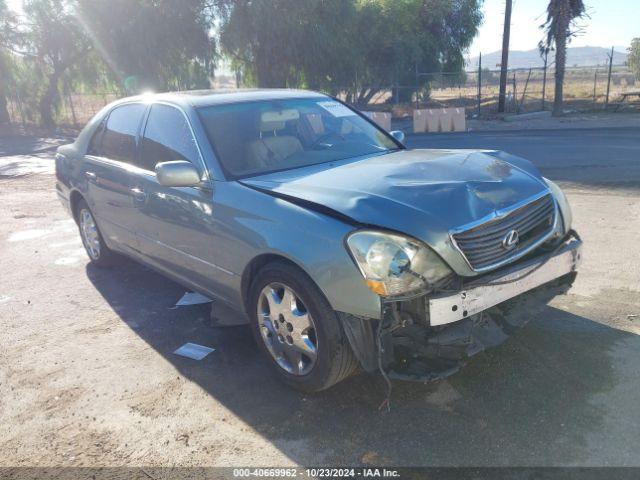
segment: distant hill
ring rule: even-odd
[[[571,47],[567,49],[567,58],[566,67],[579,66],[577,67],[588,66],[603,65],[608,64],[608,58],[607,54],[610,53],[610,49],[599,47],[587,47]],[[542,67],[544,64],[537,49],[525,51],[511,50],[509,53],[509,68],[519,68]],[[491,71],[500,67],[496,66],[501,63],[501,51],[481,55],[483,68],[489,68]],[[627,54],[614,49],[614,57],[613,61],[614,65],[624,64],[626,60]],[[471,57],[467,63],[467,70],[474,70],[478,64],[478,57]],[[550,53],[549,62],[553,61],[553,53]]]

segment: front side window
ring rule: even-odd
[[[211,143],[225,171],[232,176],[237,178],[373,154],[385,153],[400,148],[390,137],[345,105],[326,97],[317,98],[259,101],[218,105],[200,108],[198,112]]]
[[[173,107],[161,104],[156,104],[152,107],[147,121],[141,146],[140,167],[154,172],[156,164],[162,162],[180,160],[190,161],[198,168],[198,152],[194,137],[184,116],[179,110]]]
[[[146,106],[142,104],[128,104],[117,107],[110,112],[105,128],[101,136],[99,145],[92,145],[92,149],[96,152],[95,154],[110,159],[117,160],[129,163],[133,163],[136,156],[136,135]]]

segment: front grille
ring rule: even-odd
[[[451,235],[460,250],[472,268],[477,271],[482,270],[520,256],[547,236],[554,226],[555,214],[555,206],[552,195],[548,194],[531,202],[504,215],[490,220],[482,224]],[[515,246],[509,247],[504,244],[505,237],[514,229],[518,235],[518,240]]]

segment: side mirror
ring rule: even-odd
[[[179,160],[181,161],[171,161],[158,163],[155,168],[156,177],[161,185],[169,187],[183,187],[198,186],[201,182],[199,172],[193,164],[187,161]]]
[[[402,143],[404,141],[405,137],[405,133],[399,130],[395,130],[390,132],[390,135],[394,137],[397,141]]]

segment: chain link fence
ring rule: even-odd
[[[465,107],[469,116],[487,117],[496,114],[498,110],[500,71],[487,69],[481,71],[421,73],[417,74],[417,83],[426,83],[427,87],[419,89],[415,86],[391,86],[376,93],[369,103],[370,107],[390,110],[395,113],[416,108]],[[638,107],[637,104],[628,103],[622,104],[623,95],[636,92],[640,95],[640,81],[627,66],[613,66],[610,74],[607,66],[582,67],[569,67],[565,68],[564,91],[564,109],[568,111],[580,111],[617,110],[621,107]],[[506,104],[506,113],[526,113],[551,109],[555,92],[555,68],[534,67],[521,69],[509,69],[507,75]],[[401,103],[397,98],[406,97],[408,92],[412,102]],[[398,94],[404,91],[405,95]]]
[[[410,116],[414,108],[465,107],[468,117],[490,117],[497,112],[500,70],[486,70],[482,71],[417,73],[415,85],[397,85],[368,87],[359,85],[356,93],[353,88],[339,88],[337,96],[361,109],[391,111],[394,117]],[[626,66],[613,66],[610,77],[607,66],[591,67],[571,67],[566,69],[564,87],[564,109],[571,111],[617,110],[621,106],[622,94],[640,91],[640,82]],[[554,95],[554,78],[555,72],[553,68],[536,67],[528,69],[510,69],[507,76],[506,109],[507,113],[524,113],[551,109]],[[55,119],[60,127],[81,127],[105,105],[124,95],[121,91],[75,92],[63,87]],[[7,107],[11,123],[17,125],[38,124],[39,118],[36,99],[20,97],[18,89],[8,86]],[[218,78],[213,86],[228,88],[236,85],[231,82],[221,82]],[[357,92],[365,92],[366,102],[359,102]],[[632,103],[625,103],[623,108],[634,108]],[[418,89],[417,84],[427,85]]]
[[[78,93],[65,91],[60,97],[55,117],[57,126],[79,128],[83,126],[102,108],[109,103],[123,96],[121,92],[111,91],[92,93]],[[39,123],[38,103],[29,98],[24,98],[15,90],[9,89],[7,97],[7,107],[10,124],[26,126]]]

